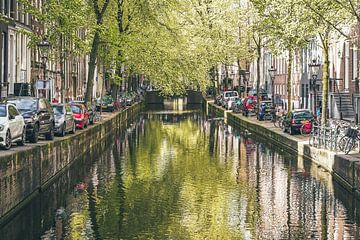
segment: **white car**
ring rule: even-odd
[[[237,91],[226,91],[224,92],[223,93],[223,97],[222,95],[223,101],[223,107],[228,110],[230,110],[233,102],[235,102],[239,97],[239,95]]]
[[[7,150],[11,148],[12,143],[16,143],[20,146],[25,145],[26,133],[25,123],[22,115],[18,111],[14,104],[2,103],[0,105],[0,146]]]

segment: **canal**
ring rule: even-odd
[[[108,146],[105,151],[81,157],[56,180],[52,185],[37,196],[22,210],[0,229],[0,239],[215,239],[359,239],[360,205],[357,199],[333,181],[331,175],[311,163],[275,147],[246,131],[237,130],[225,124],[223,120],[206,117],[201,110],[185,109],[176,105],[176,110],[149,110],[140,116],[121,133],[111,137],[107,142]]]

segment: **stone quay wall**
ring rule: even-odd
[[[310,146],[307,141],[302,141],[291,135],[263,126],[261,122],[245,117],[240,114],[237,114],[227,111],[211,102],[207,101],[206,104],[206,110],[208,114],[218,117],[223,117],[227,123],[234,127],[245,129],[267,140],[271,140],[276,145],[280,148],[292,153],[295,153],[306,159],[310,160],[322,168],[331,173],[335,180],[358,197],[360,197],[360,155],[346,155],[341,153],[337,153],[324,149],[320,149]]]
[[[115,114],[109,118],[83,131],[79,131],[72,135],[68,135],[63,138],[57,138],[53,141],[45,143],[37,144],[23,150],[14,151],[13,153],[0,156],[0,226],[9,217],[28,202],[40,191],[48,186],[73,162],[85,154],[95,154],[94,149],[95,146],[105,140],[107,136],[124,126],[126,126],[129,119],[136,117],[140,112],[142,107],[141,103],[134,105]]]

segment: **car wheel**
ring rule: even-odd
[[[290,125],[289,129],[289,133],[290,135],[294,135],[294,130]]]
[[[24,146],[25,144],[26,137],[26,133],[25,126],[24,128],[21,139],[17,142],[17,145],[20,146]]]
[[[66,134],[66,122],[64,122],[61,133],[60,134],[63,138]]]
[[[32,143],[36,143],[38,142],[39,132],[39,126],[40,125],[36,124],[34,126],[32,135],[29,137],[29,141]]]
[[[11,135],[9,130],[8,130],[5,137],[5,142],[3,148],[3,149],[8,150],[11,148]]]
[[[72,129],[70,132],[72,134],[74,134],[76,131],[76,125],[74,121]]]
[[[53,140],[54,138],[54,129],[53,124],[51,124],[49,132],[45,135],[46,140]]]

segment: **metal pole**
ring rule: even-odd
[[[314,103],[314,107],[313,105],[314,111],[313,109],[315,115],[317,112],[316,113],[317,109],[317,88],[316,83],[317,77],[316,75],[313,79],[313,87]]]
[[[44,75],[44,83],[45,87],[44,85],[45,96],[43,97],[47,98],[48,92],[46,88],[46,81],[47,83],[46,77],[47,79],[46,74],[46,70],[47,66],[45,58],[43,58]],[[51,103],[51,98],[50,101]]]
[[[273,108],[275,106],[275,102],[274,95],[275,95],[274,90],[274,77],[271,77],[271,79],[272,83],[271,81],[272,87],[272,102]]]

